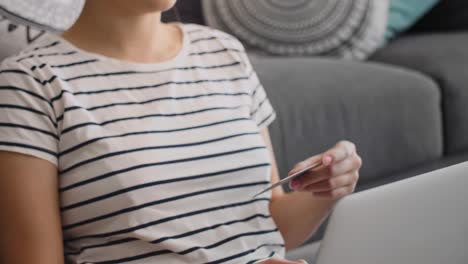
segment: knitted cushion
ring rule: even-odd
[[[251,46],[259,48],[270,53],[282,55],[327,55],[347,58],[364,59],[373,52],[382,44],[387,21],[388,0],[297,0],[235,0],[202,0],[202,4],[206,22],[210,26],[232,33]]]

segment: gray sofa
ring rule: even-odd
[[[413,174],[463,161],[468,157],[468,84],[468,31],[448,34],[411,35],[400,38],[372,56],[371,61],[365,62],[352,62],[328,59],[310,58],[282,58],[251,55],[252,60],[279,115],[278,120],[272,125],[271,131],[282,176],[297,161],[307,156],[324,150],[339,139],[349,139],[356,143],[364,161],[359,189],[365,189],[407,177]]]
[[[307,58],[281,58],[250,56],[278,113],[278,120],[272,125],[271,130],[281,175],[285,175],[295,162],[315,153],[321,152],[339,139],[348,139],[356,143],[364,161],[358,191],[403,179],[425,172],[468,160],[468,66],[468,32],[446,34],[406,35],[379,51],[367,62],[349,62],[329,59]],[[312,243],[288,254],[291,259],[303,258],[312,263],[318,247],[317,243]],[[324,225],[310,241],[318,241],[323,234]]]
[[[377,52],[367,62],[354,62],[320,58],[289,58],[250,54],[251,59],[278,114],[278,118],[270,129],[281,175],[286,175],[296,162],[314,154],[322,152],[339,140],[346,139],[355,142],[364,161],[358,191],[382,185],[468,160],[468,63],[468,28],[457,28],[458,32],[440,32],[440,14],[449,3],[443,1],[428,19],[433,21],[439,33],[430,32],[426,26],[424,34],[409,34],[396,40]],[[305,246],[288,253],[291,259],[303,258],[313,263],[319,243],[326,225],[324,224]],[[179,9],[183,21],[203,23],[198,1],[179,2]],[[166,19],[171,21],[171,15],[166,13]]]

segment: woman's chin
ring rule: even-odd
[[[168,10],[172,8],[176,4],[177,0],[136,0],[132,1],[126,0],[113,0],[113,3],[117,6],[129,12],[141,14],[155,12],[163,12]]]
[[[166,11],[170,9],[176,4],[177,0],[142,0],[130,1],[126,1],[133,3],[130,5],[134,7],[132,8],[138,9],[144,12],[161,12]]]

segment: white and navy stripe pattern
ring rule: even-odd
[[[257,260],[284,254],[284,242],[269,212],[270,193],[257,198],[251,196],[270,183],[271,161],[260,131],[274,121],[275,113],[240,43],[229,35],[197,25],[180,25],[184,33],[184,47],[173,60],[157,64],[139,64],[120,61],[81,50],[57,36],[49,35],[39,44],[4,62],[0,69],[0,150],[12,151],[32,155],[52,162],[59,169],[62,224],[67,261],[71,263],[253,263]]]

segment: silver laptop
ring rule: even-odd
[[[332,215],[318,255],[317,264],[468,264],[468,162],[447,168],[352,195],[344,199],[338,203]]]

